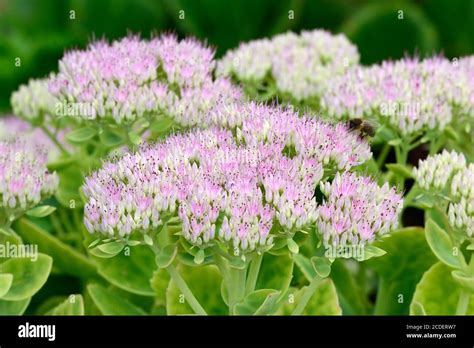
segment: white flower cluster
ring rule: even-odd
[[[457,229],[466,231],[468,237],[473,237],[474,231],[474,163],[471,163],[456,174],[453,177],[451,185],[451,194],[458,202],[450,204],[448,211],[448,215],[451,225]]]
[[[49,78],[45,79],[31,79],[26,85],[22,85],[17,91],[12,94],[11,103],[14,113],[18,116],[32,122],[42,122],[43,118],[49,117],[57,106],[58,100],[49,92],[48,85]]]
[[[292,96],[295,100],[302,100],[312,97],[319,96],[324,89],[326,82],[330,77],[343,74],[348,67],[356,65],[359,60],[359,55],[356,47],[350,43],[343,34],[334,35],[324,30],[315,30],[311,31],[303,31],[300,35],[290,32],[278,35],[270,40],[264,39],[241,44],[238,48],[227,53],[217,66],[217,75],[232,76],[243,83],[262,83],[269,75],[274,81],[278,92]]]
[[[452,178],[454,172],[460,170],[466,166],[466,160],[464,155],[454,152],[455,151],[449,152],[445,149],[442,153],[431,156],[426,159],[419,162],[418,168],[413,168],[413,173],[416,181],[420,187],[427,191],[434,190],[440,190],[445,187],[449,179]]]
[[[454,152],[448,152],[444,149],[443,153],[428,157],[426,160],[420,161],[418,168],[413,169],[415,179],[419,186],[425,190],[435,193],[441,193],[449,199],[449,204],[447,212],[450,224],[453,228],[472,238],[474,231],[474,163],[467,164],[464,155]]]

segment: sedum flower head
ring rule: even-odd
[[[235,130],[237,138],[247,144],[253,145],[261,143],[271,144],[289,152],[293,151],[307,158],[311,158],[316,160],[329,168],[332,164],[338,170],[346,170],[363,163],[371,158],[372,154],[367,143],[354,133],[349,131],[347,126],[343,124],[332,125],[314,118],[309,115],[300,116],[290,108],[282,109],[252,102],[250,103],[237,103],[214,108],[208,115],[207,124],[224,126]]]
[[[48,155],[48,162],[52,161],[58,158],[61,153],[57,147],[44,131],[40,128],[32,127],[28,122],[14,116],[7,116],[0,119],[0,141],[13,140],[19,137],[25,142],[31,145],[39,146],[45,149]],[[66,148],[71,147],[66,142],[64,138],[65,132],[61,130],[56,135],[58,141]]]
[[[470,55],[451,62],[451,68],[449,73],[446,77],[445,86],[448,86],[445,89],[446,96],[456,112],[460,116],[466,116],[472,121],[474,117],[474,56]]]
[[[434,195],[439,199],[447,199],[448,204],[447,211],[448,216],[451,227],[459,232],[463,238],[466,234],[469,238],[473,238],[474,228],[474,163],[467,164],[464,155],[453,151],[451,153],[444,150],[443,153],[431,156],[424,160],[419,162],[418,168],[414,169],[415,180],[420,187]]]
[[[7,213],[8,216],[12,216],[18,213],[36,205],[44,198],[53,194],[57,187],[58,183],[58,176],[54,173],[49,173],[46,168],[47,152],[43,147],[20,140],[0,141],[0,208]]]
[[[245,83],[262,83],[269,75],[274,81],[278,92],[290,95],[298,101],[320,95],[328,79],[332,76],[341,74],[350,66],[357,64],[359,60],[359,55],[356,47],[350,43],[343,34],[335,35],[323,30],[315,30],[311,31],[304,31],[299,35],[290,32],[278,35],[270,40],[264,39],[241,44],[238,48],[227,53],[218,64],[217,73],[226,76],[232,76]]]
[[[455,173],[466,166],[466,161],[465,156],[454,151],[450,152],[444,149],[442,153],[431,156],[424,160],[420,160],[417,168],[413,168],[413,174],[418,185],[425,190],[430,191],[430,190],[439,191],[445,187],[448,180],[452,178]]]
[[[454,228],[463,231],[465,231],[468,237],[472,238],[474,234],[474,164],[470,162],[470,164],[458,172],[453,178],[451,184],[451,194],[454,200],[455,201],[448,206],[448,215],[450,223]]]
[[[334,77],[329,81],[321,99],[321,106],[330,116],[338,119],[349,118],[372,117],[376,115],[381,123],[388,124],[402,135],[409,135],[421,131],[445,128],[451,121],[453,117],[452,104],[447,96],[447,91],[455,89],[450,83],[453,70],[453,65],[446,59],[436,57],[422,60],[408,58],[397,61],[391,61],[368,67],[359,67],[349,70],[343,75]]]
[[[162,143],[142,147],[139,151],[133,154],[127,154],[117,161],[106,163],[103,168],[86,179],[84,191],[88,201],[85,207],[85,225],[91,233],[97,232],[124,240],[134,231],[147,232],[156,228],[172,216],[178,216],[182,225],[182,235],[191,244],[205,247],[217,239],[234,248],[245,251],[271,247],[275,229],[291,236],[305,225],[316,222],[316,203],[313,197],[314,188],[324,176],[325,169],[332,164],[327,156],[339,156],[344,168],[364,161],[370,157],[370,151],[367,145],[360,142],[355,135],[332,126],[320,124],[316,121],[297,117],[295,113],[249,103],[246,108],[249,118],[245,116],[232,131],[216,127],[172,136]],[[268,124],[259,131],[255,119]],[[280,124],[275,121],[286,118],[290,120]],[[347,147],[352,142],[359,142],[356,147]],[[322,152],[309,149],[309,145],[314,146]],[[340,144],[345,151],[338,152]]]
[[[59,100],[71,103],[81,103],[90,106],[89,114],[76,115],[83,118],[105,120],[115,123],[130,123],[141,117],[156,116],[162,114],[175,118],[186,125],[197,123],[195,114],[205,110],[225,92],[229,91],[229,98],[240,95],[236,87],[226,90],[220,87],[221,81],[213,81],[212,74],[215,63],[213,59],[214,51],[193,39],[186,39],[179,41],[174,35],[165,35],[149,40],[143,40],[133,35],[111,43],[100,41],[90,44],[87,49],[68,52],[59,63],[59,73],[49,82],[49,89]],[[192,110],[193,114],[188,117],[187,110]]]
[[[403,199],[394,188],[390,188],[386,182],[381,188],[371,178],[359,176],[353,173],[346,172],[342,174],[337,173],[333,181],[321,183],[321,190],[326,197],[326,201],[318,208],[319,220],[316,224],[326,246],[351,245],[362,245],[373,242],[377,238],[382,236],[397,228],[398,224],[398,217],[403,207]]]
[[[20,86],[20,88],[11,95],[11,103],[13,111],[15,114],[24,119],[34,123],[41,123],[45,118],[49,118],[53,113],[58,100],[48,91],[48,84],[49,78],[42,79],[32,79],[25,85]],[[52,74],[50,78],[54,78]]]

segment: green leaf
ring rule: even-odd
[[[156,269],[155,256],[152,250],[147,246],[138,246],[131,248],[127,246],[123,252],[112,258],[107,259],[101,258],[95,258],[98,268],[99,274],[112,284],[122,289],[139,295],[148,296],[154,296],[154,292],[150,285],[150,281],[153,277],[153,273]]]
[[[54,207],[45,205],[43,206],[38,206],[27,211],[26,214],[27,215],[29,216],[41,218],[49,215],[56,210],[56,207]]]
[[[431,195],[423,194],[419,194],[421,195],[416,196],[413,201],[415,205],[421,208],[422,209],[431,209],[435,205],[436,201]]]
[[[268,315],[273,313],[278,299],[281,292],[271,289],[259,289],[261,290],[256,290],[248,294],[242,302],[236,304],[234,308],[234,313],[238,315]]]
[[[160,268],[155,271],[151,280],[151,286],[155,293],[155,301],[161,304],[166,304],[166,292],[170,281],[170,277],[166,269]]]
[[[156,262],[159,268],[165,268],[169,266],[174,260],[177,254],[178,249],[176,245],[174,244],[169,244],[161,249],[158,254],[156,258]]]
[[[0,266],[0,273],[9,273],[13,275],[13,281],[7,294],[2,297],[3,300],[16,301],[27,299],[37,293],[45,283],[50,273],[52,265],[52,259],[49,255],[39,254],[37,260],[34,261],[28,258],[20,258],[10,259],[2,264]]]
[[[144,241],[146,245],[153,246],[153,240],[149,235],[145,234],[144,237]]]
[[[343,259],[336,259],[332,264],[330,277],[334,282],[343,314],[352,315],[360,315],[367,314],[366,294],[362,290],[361,286],[366,284],[359,284],[351,273],[346,265],[350,261]],[[311,281],[310,277],[307,281]]]
[[[224,302],[227,306],[229,305],[228,292],[227,285],[226,287],[226,282],[223,280],[221,283],[221,295]]]
[[[62,158],[53,162],[47,164],[47,168],[49,172],[59,171],[68,167],[73,164],[76,160],[76,159],[72,157],[68,157],[66,158]]]
[[[125,140],[122,135],[118,132],[110,129],[105,129],[99,134],[99,138],[101,142],[101,143],[108,147],[115,147],[125,142]]]
[[[256,288],[259,289],[277,289],[284,293],[289,288],[293,275],[294,260],[287,254],[277,256],[269,254],[264,254],[257,281]],[[293,256],[299,255],[298,253]]]
[[[374,245],[365,245],[363,251],[363,260],[369,260],[369,259],[382,256],[386,254],[386,251]],[[358,261],[362,261],[362,260],[358,260]]]
[[[468,245],[466,249],[472,251],[474,250],[474,243],[472,243]]]
[[[8,273],[3,273],[5,274],[0,274],[0,299],[6,294],[7,294],[12,284],[13,279],[13,275]]]
[[[0,315],[8,316],[17,315],[21,315],[24,313],[28,306],[31,300],[31,298],[26,298],[26,299],[18,301],[11,301],[1,300],[0,298]]]
[[[293,240],[294,239],[289,238],[287,240],[288,249],[294,254],[298,254],[299,252],[299,247],[297,243]]]
[[[454,315],[456,312],[457,305],[462,289],[456,282],[451,275],[452,269],[439,261],[429,269],[423,276],[421,280],[416,287],[412,303],[410,307],[410,314],[416,314],[416,309],[413,304],[418,301],[423,307],[427,315]],[[474,294],[470,299],[466,315],[474,315]]]
[[[456,270],[452,272],[453,279],[464,288],[474,293],[474,276],[467,275],[462,271]]]
[[[395,147],[401,145],[402,143],[402,139],[398,138],[397,139],[393,139],[389,141],[388,140],[388,144]]]
[[[300,254],[296,254],[292,256],[295,262],[295,263],[302,272],[308,281],[311,281],[316,275],[316,273],[314,269],[310,260],[304,256]]]
[[[130,131],[128,134],[130,141],[135,145],[139,145],[142,141],[141,137],[135,132],[134,131]]]
[[[458,134],[451,126],[446,126],[444,130],[447,137],[457,142],[461,141],[460,140],[460,138]]]
[[[54,266],[63,273],[72,276],[78,277],[84,280],[88,280],[99,277],[96,270],[96,267],[91,260],[68,245],[62,242],[43,229],[27,219],[23,218],[15,222],[14,228],[24,239],[30,243],[38,245],[39,251],[50,255],[54,260]]]
[[[422,316],[426,316],[426,312],[422,304],[416,301],[413,301],[412,305],[411,303],[411,311],[412,311],[411,315]]]
[[[172,117],[168,117],[161,115],[160,116],[160,117],[154,119],[153,123],[149,126],[149,128],[153,133],[155,137],[155,138],[159,138],[169,134],[173,125],[175,125],[174,119]]]
[[[385,164],[386,168],[395,174],[404,178],[413,178],[412,168],[410,166],[402,164],[395,163]]]
[[[391,237],[374,243],[375,246],[381,246],[388,252],[384,256],[366,261],[367,266],[376,272],[379,278],[379,284],[376,303],[376,314],[387,315],[407,315],[409,312],[409,307],[416,286],[425,272],[437,261],[426,242],[424,230],[419,227],[411,227],[397,230],[391,233]]]
[[[203,249],[200,249],[196,254],[194,258],[194,262],[198,265],[202,264],[205,258],[205,253]]]
[[[341,315],[342,313],[334,284],[329,278],[322,281],[319,285],[303,311],[302,315]],[[291,289],[285,297],[283,305],[280,308],[277,313],[279,315],[291,315],[304,293],[305,287],[301,289]]]
[[[439,260],[450,266],[454,268],[459,268],[460,266],[458,258],[454,254],[455,249],[450,238],[448,234],[432,220],[428,219],[426,223],[426,239],[433,253],[437,256]]]
[[[393,129],[389,128],[386,126],[381,126],[377,131],[376,137],[380,137],[383,142],[387,142],[399,139],[397,134],[395,133]]]
[[[89,250],[89,252],[93,255],[97,257],[106,258],[110,258],[114,257],[120,253],[124,248],[124,244],[120,241],[112,241],[112,242],[101,244]]]
[[[82,171],[77,164],[68,167],[58,173],[59,177],[59,184],[58,189],[55,194],[55,197],[60,204],[68,209],[71,209],[71,203],[74,204],[76,209],[81,209],[84,205],[83,197],[81,196],[80,189],[84,179]]]
[[[103,315],[146,315],[146,312],[142,309],[136,306],[127,300],[122,297],[117,295],[103,287],[99,285],[95,284],[91,284],[86,287],[92,299]]]
[[[228,315],[228,309],[221,296],[221,288],[222,278],[216,266],[210,265],[195,267],[180,265],[177,269],[187,284],[196,298],[205,310],[208,315]],[[194,312],[185,300],[184,296],[174,282],[171,279],[167,292],[167,301],[166,305],[168,315],[190,314],[194,314]]]
[[[311,263],[315,271],[320,277],[324,278],[328,277],[331,271],[331,261],[325,257],[321,257],[315,256],[311,258]]]
[[[63,302],[51,310],[48,314],[56,316],[79,316],[84,315],[84,301],[82,295],[78,294],[70,296]]]
[[[74,144],[75,143],[81,143],[86,142],[94,137],[97,133],[98,132],[96,128],[90,127],[85,127],[77,129],[76,129],[66,134],[65,139]]]

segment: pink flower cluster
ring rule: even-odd
[[[317,216],[314,189],[323,177],[325,169],[332,168],[346,169],[366,161],[371,155],[368,145],[342,126],[331,126],[309,118],[300,118],[294,112],[253,104],[239,106],[244,115],[237,128],[230,130],[215,127],[172,136],[162,143],[142,147],[136,154],[127,154],[116,162],[105,163],[104,167],[87,178],[83,189],[88,201],[85,207],[85,225],[91,233],[96,232],[126,240],[133,231],[148,232],[166,221],[170,216],[177,215],[181,221],[183,236],[193,245],[206,246],[216,238],[242,250],[266,249],[272,245],[272,227],[290,236],[305,225],[315,222]],[[222,117],[226,111],[221,109]]]
[[[390,232],[398,227],[398,216],[403,207],[403,199],[394,188],[390,188],[386,182],[381,188],[369,177],[358,176],[353,173],[346,172],[342,174],[338,173],[331,183],[327,182],[321,185],[321,189],[327,200],[318,209],[319,218],[317,224],[320,233],[326,246],[351,245],[363,245],[371,242],[375,239]]]
[[[212,73],[215,64],[213,59],[214,51],[193,39],[178,40],[174,35],[165,35],[147,40],[132,36],[110,43],[103,41],[94,42],[84,51],[77,50],[66,53],[59,63],[59,73],[51,78],[49,84],[50,92],[61,101],[86,104],[92,106],[92,115],[76,115],[84,118],[105,120],[116,123],[130,123],[141,117],[155,117],[161,114],[175,118],[179,124],[192,125],[199,123],[196,113],[205,112],[215,101],[221,98],[231,100],[241,97],[239,90],[222,80],[213,80]]]
[[[54,173],[49,173],[46,168],[47,156],[47,152],[43,147],[30,143],[19,140],[11,140],[9,141],[0,141],[0,211],[3,210],[8,216],[12,216],[38,204],[44,198],[54,193],[58,184],[58,176]]]
[[[31,145],[36,145],[42,147],[47,151],[48,161],[52,161],[56,159],[60,156],[60,152],[57,147],[44,131],[40,128],[34,128],[27,122],[14,116],[7,116],[0,119],[0,141],[13,140],[17,138],[21,138],[25,142]],[[58,131],[52,131],[58,140],[64,147],[68,148],[70,147],[66,142],[64,138],[65,133],[63,129]]]
[[[390,125],[402,135],[409,135],[433,129],[442,129],[452,122],[453,117],[466,116],[474,117],[474,70],[471,58],[465,58],[456,63],[440,57],[421,60],[409,58],[367,67],[358,67],[349,70],[343,75],[335,77],[328,81],[327,87],[321,97],[321,106],[331,117],[342,119],[364,117],[376,117],[381,123]]]
[[[290,108],[276,108],[251,102],[252,103],[237,103],[215,107],[208,115],[206,123],[212,125],[216,125],[234,129],[238,140],[249,145],[254,145],[261,143],[273,144],[282,149],[286,146],[294,148],[297,153],[307,158],[311,158],[316,160],[329,168],[332,164],[337,169],[346,170],[363,163],[372,156],[369,146],[354,133],[348,132],[348,126],[342,123],[334,125],[319,121],[310,115],[300,116]]]

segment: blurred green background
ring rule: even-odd
[[[474,53],[474,0],[427,0],[423,1],[353,0],[127,0],[0,0],[0,111],[6,111],[9,107],[9,98],[12,91],[32,77],[42,77],[57,68],[57,61],[67,49],[84,47],[91,39],[104,37],[111,39],[123,36],[129,31],[139,32],[146,37],[152,32],[172,31],[181,36],[191,35],[204,39],[217,48],[218,57],[228,49],[237,46],[239,42],[272,35],[289,30],[298,31],[302,29],[323,28],[336,32],[344,32],[359,47],[363,63],[368,64],[391,58],[398,58],[408,54],[430,55],[441,51],[450,58]],[[21,58],[21,66],[15,66],[16,58]]]

